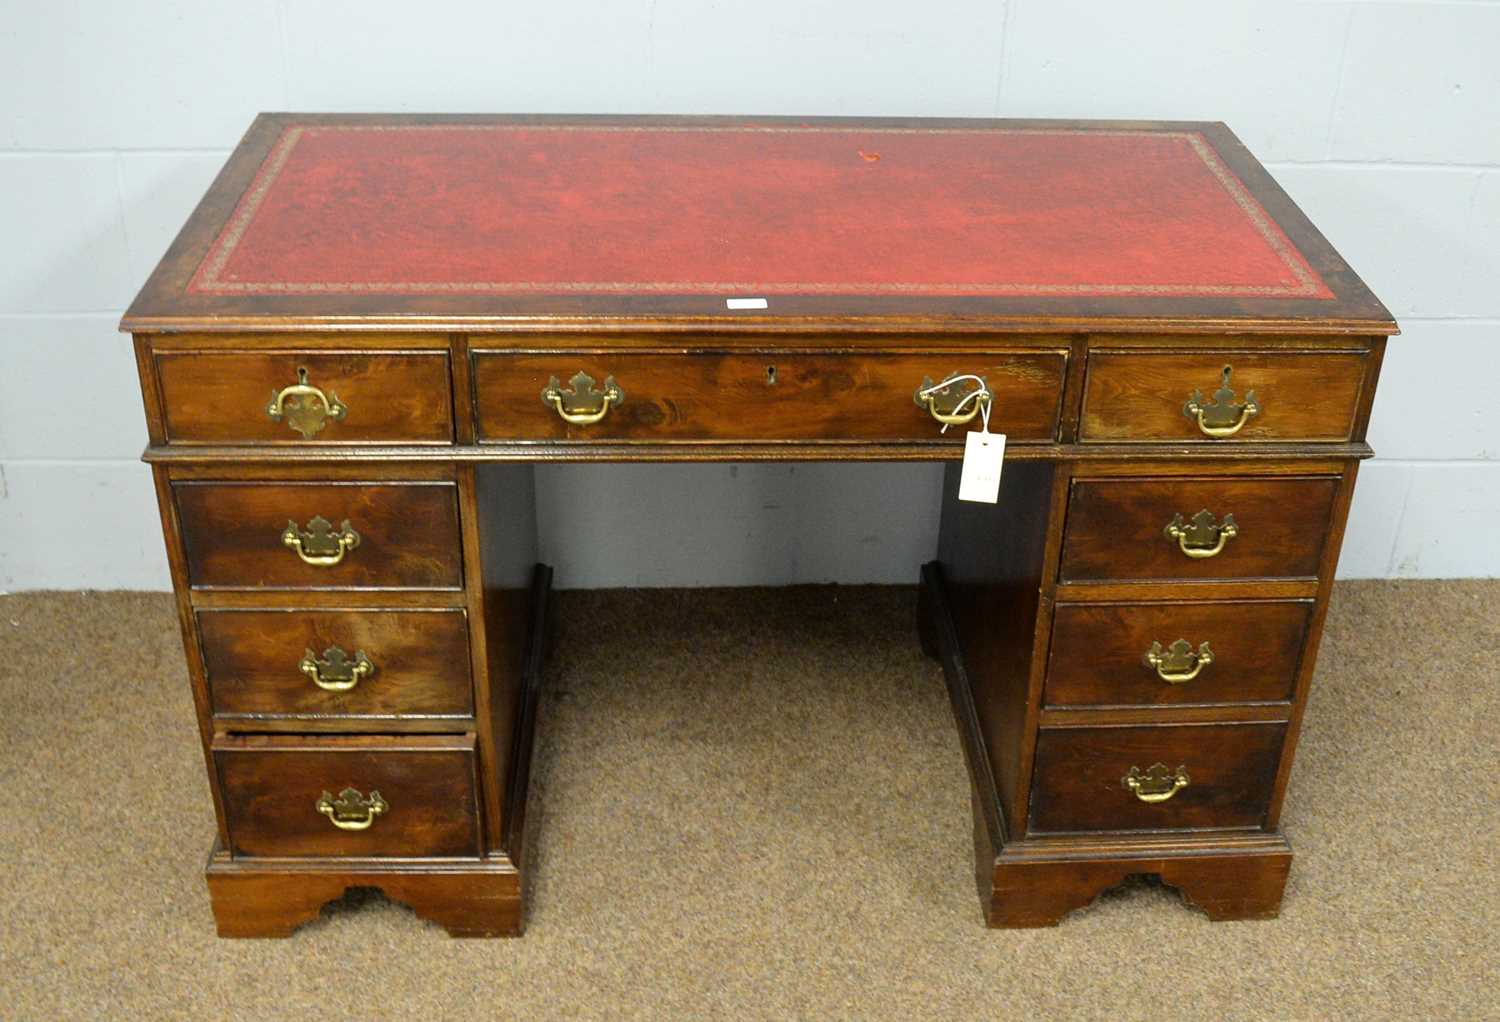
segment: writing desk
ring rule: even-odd
[[[1009,439],[998,504],[957,501],[958,464],[947,471],[938,559],[921,569],[923,646],[942,661],[973,781],[978,891],[991,926],[1048,925],[1132,873],[1157,874],[1216,919],[1275,915],[1292,856],[1278,821],[1369,414],[1391,316],[1224,125],[1208,123],[263,115],[257,119],[129,311],[150,431],[149,447],[218,827],[206,874],[221,935],[284,935],[350,886],[375,886],[458,935],[519,934],[528,772],[546,631],[550,570],[537,564],[533,466],[542,461],[957,460],[982,413]]]

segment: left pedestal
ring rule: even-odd
[[[286,936],[352,888],[375,888],[456,936],[518,936],[524,927],[524,819],[551,571],[536,562],[532,466],[330,461],[311,453],[298,459],[200,462],[163,458],[153,467],[219,833],[205,873],[220,936]]]

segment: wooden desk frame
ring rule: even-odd
[[[973,785],[977,878],[985,920],[992,926],[1050,925],[1131,874],[1157,874],[1214,918],[1259,918],[1276,914],[1292,856],[1278,823],[1349,506],[1386,340],[1396,324],[1337,254],[1222,125],[1132,126],[1201,130],[1335,294],[1334,301],[1239,298],[788,298],[774,315],[712,315],[700,298],[657,295],[648,303],[597,295],[508,299],[502,315],[485,296],[187,296],[185,286],[289,115],[260,117],[123,321],[134,338],[154,475],[219,832],[206,871],[221,935],[285,935],[351,886],[374,886],[459,935],[520,934],[524,921],[525,820],[536,703],[546,648],[550,570],[537,563],[533,465],[556,461],[948,461],[939,557],[920,571],[922,645],[942,661]],[[570,374],[574,365],[654,351],[689,364],[733,354],[774,366],[794,357],[867,359],[903,352],[931,359],[935,375],[962,366],[971,353],[1057,352],[1063,361],[1054,428],[1046,438],[1011,440],[998,506],[962,504],[955,499],[962,439],[928,433],[855,441],[822,435],[785,439],[750,407],[732,436],[713,440],[592,437],[581,428],[563,437],[487,440],[480,429],[487,393],[476,383],[475,360],[488,351],[540,353]],[[227,722],[217,706],[200,615],[250,610],[335,611],[458,610],[466,620],[473,712],[459,725],[394,718],[358,729],[306,716]],[[184,486],[300,484],[357,487],[392,483],[449,485],[457,501],[457,585],[262,585],[257,553],[215,552],[245,584],[218,584],[203,565],[203,527],[181,501]],[[1057,608],[1072,604],[1142,607],[1181,603],[1227,608],[1264,601],[1305,601],[1310,614],[1286,700],[1086,706],[1048,704],[1049,651]],[[440,442],[356,442],[283,434],[265,442],[206,442],[173,432],[200,413],[163,379],[163,359],[231,354],[445,355],[452,439]],[[1186,480],[1253,488],[1275,480],[1327,480],[1328,501],[1287,507],[1307,541],[1315,571],[1094,579],[1070,577],[1065,540],[1083,485],[1102,482],[1148,487]],[[478,838],[470,854],[308,855],[324,838],[251,833],[245,815],[267,755],[308,749],[375,761],[391,742],[469,758]],[[1278,729],[1258,765],[1264,784],[1189,811],[1254,824],[1039,828],[1036,799],[1066,803],[1071,773],[1038,773],[1038,741],[1064,735],[1186,734],[1194,728],[1260,736],[1259,725]],[[1197,436],[1091,439],[1086,392],[1101,353],[1133,353],[1265,366],[1256,379],[1287,434],[1211,440]],[[1217,381],[1197,375],[1163,381],[1176,401]],[[1350,397],[1338,416],[1314,407],[1327,387]],[[830,120],[816,123],[902,125],[1011,123]],[[426,118],[446,123],[511,123],[511,118]],[[718,124],[720,119],[647,119],[627,123]],[[297,116],[297,121],[340,123],[361,118]],[[420,844],[423,832],[395,833]]]

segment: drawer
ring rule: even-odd
[[[1221,350],[1201,352],[1128,352],[1098,351],[1089,353],[1080,438],[1087,441],[1287,441],[1291,440],[1348,441],[1353,434],[1369,356],[1362,352],[1246,352]],[[1245,421],[1229,438],[1207,435],[1205,429],[1217,432],[1232,430],[1244,413]],[[1252,392],[1254,413],[1243,412]]]
[[[1015,440],[1051,440],[1056,436],[1067,355],[1065,349],[920,355],[870,352],[855,354],[782,353],[773,354],[598,352],[538,354],[480,351],[473,356],[479,440],[600,440],[947,440],[961,444],[963,429],[942,427],[913,398],[925,378],[936,382],[958,372],[982,375],[993,395],[990,428]],[[575,394],[570,382],[579,371],[593,378],[592,400],[564,401],[564,409],[597,407],[605,380],[612,377],[623,395],[595,425],[570,425],[541,395],[554,377],[563,390]]]
[[[1121,706],[1290,701],[1314,604],[1308,600],[1124,604],[1060,604],[1055,611],[1044,702],[1047,706]]]
[[[1044,729],[1038,734],[1031,801],[1030,832],[1165,830],[1193,828],[1252,828],[1261,826],[1271,799],[1285,731],[1284,723],[1258,723]],[[1139,795],[1126,784],[1131,777],[1141,786]]]
[[[444,351],[388,352],[331,351],[171,351],[155,355],[169,443],[358,443],[413,442],[452,443],[454,433],[449,358]]]
[[[475,753],[473,736],[322,738],[243,736],[217,739],[212,753],[220,782],[232,853],[242,856],[277,857],[324,856],[349,857],[476,857],[480,854]]]
[[[1063,582],[1102,580],[1180,580],[1316,578],[1331,522],[1332,508],[1339,480],[1337,476],[1279,477],[1218,476],[1075,480],[1071,487],[1059,576]]]
[[[228,725],[253,725],[256,720],[290,720],[343,723],[367,728],[389,721],[467,721],[473,715],[466,613],[461,610],[202,610],[196,614],[212,709],[217,720]]]
[[[187,556],[189,581],[194,587],[318,589],[357,588],[454,589],[461,585],[460,539],[456,487],[450,482],[401,482],[313,483],[280,481],[247,483],[213,482],[178,482],[173,484]]]

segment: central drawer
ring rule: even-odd
[[[213,759],[219,775],[231,848],[234,855],[272,857],[332,856],[345,857],[476,857],[480,852],[474,739],[469,736],[321,738],[251,736],[218,738],[213,747]]]
[[[190,482],[173,483],[186,553],[189,582],[195,587],[317,589],[347,588],[456,589],[462,582],[457,492],[451,482]]]
[[[595,351],[539,353],[479,350],[473,356],[478,440],[483,441],[527,440],[749,441],[812,440],[962,441],[964,426],[947,430],[913,399],[925,380],[938,382],[960,372],[979,375],[992,393],[990,429],[1013,440],[1047,441],[1057,436],[1067,354],[1065,349],[1014,350],[924,354],[882,352],[832,353],[781,351],[770,353]],[[594,423],[569,423],[542,394],[552,381],[569,396],[562,409],[603,409],[606,383],[612,379],[620,395]],[[590,379],[573,383],[580,372]]]

